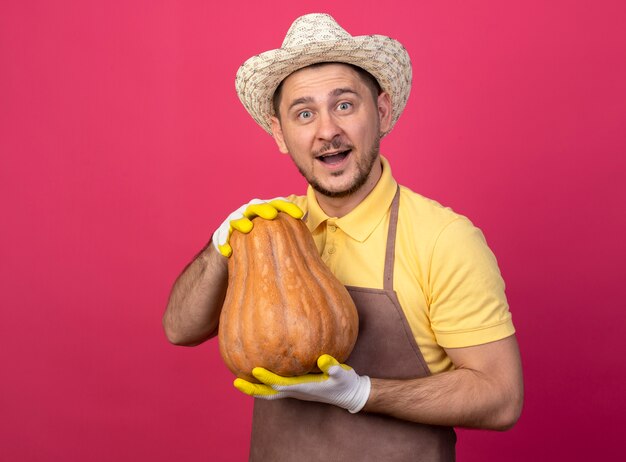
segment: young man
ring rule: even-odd
[[[254,201],[233,212],[213,235],[213,245],[205,248],[176,281],[163,321],[168,337],[174,344],[195,345],[215,335],[227,283],[228,238],[233,229],[249,233],[252,217],[273,218],[279,209],[299,218],[303,213],[324,261],[347,287],[358,308],[360,323],[359,338],[346,366],[325,355],[318,361],[323,373],[285,379],[261,368],[254,371],[261,384],[254,384],[238,379],[234,386],[255,398],[250,460],[399,460],[454,461],[455,426],[505,430],[519,418],[524,397],[519,353],[499,271],[480,231],[463,217],[403,187],[394,181],[388,161],[379,154],[379,140],[391,130],[407,102],[411,80],[411,63],[401,44],[383,36],[352,37],[328,15],[312,14],[295,20],[281,48],[250,58],[237,74],[237,91],[246,109],[264,129],[272,134],[281,152],[288,154],[310,185],[306,196],[290,196],[288,200]]]

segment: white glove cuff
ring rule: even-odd
[[[369,377],[365,375],[359,377],[359,386],[353,398],[354,405],[347,409],[351,413],[357,413],[362,410],[369,398],[370,393],[371,389],[371,382]]]

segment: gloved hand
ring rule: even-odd
[[[279,197],[267,201],[255,199],[242,206],[229,215],[226,219],[213,234],[212,241],[213,245],[223,256],[228,257],[232,254],[232,249],[229,243],[229,239],[232,233],[235,229],[243,233],[249,233],[253,227],[252,219],[257,216],[270,220],[274,219],[280,211],[284,212],[297,219],[302,218],[303,214],[302,210],[295,204],[286,200],[285,198]]]
[[[252,374],[262,384],[254,384],[239,378],[234,381],[234,386],[242,392],[256,398],[271,400],[291,397],[303,400],[321,402],[335,405],[356,413],[360,411],[368,400],[371,387],[370,378],[366,376],[359,376],[351,367],[340,363],[330,355],[323,355],[318,358],[318,366],[322,372],[321,374],[308,374],[296,377],[283,377],[259,367],[253,369]]]

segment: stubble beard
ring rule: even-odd
[[[372,169],[378,158],[380,145],[380,141],[377,137],[368,154],[357,162],[357,172],[348,187],[341,190],[335,191],[330,190],[324,187],[312,173],[307,173],[300,165],[295,164],[301,174],[307,181],[313,189],[322,195],[331,198],[341,198],[350,196],[362,188],[369,178]],[[330,173],[333,176],[340,176],[345,173],[342,171]]]

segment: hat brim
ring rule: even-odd
[[[334,62],[352,64],[365,70],[376,78],[382,90],[389,94],[392,102],[392,119],[389,131],[393,128],[405,107],[411,88],[412,75],[410,58],[404,47],[397,41],[388,37],[379,35],[355,36],[341,41],[317,42],[297,47],[271,50],[252,57],[239,68],[236,78],[236,90],[243,105],[257,123],[271,135],[271,118],[274,114],[272,99],[275,91],[281,82],[293,72],[313,64],[328,62]]]

